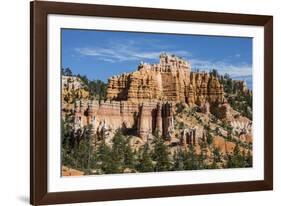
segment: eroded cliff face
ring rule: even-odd
[[[172,104],[167,102],[159,103],[161,102],[143,102],[139,104],[128,101],[107,101],[85,100],[79,100],[75,102],[74,116],[75,115],[74,122],[76,130],[92,123],[94,135],[95,133],[100,140],[104,136],[111,136],[118,130],[122,130],[123,133],[138,136],[146,142],[148,137],[151,134],[162,136],[166,139],[172,138],[170,133],[173,127],[173,115]]]
[[[224,103],[223,87],[219,82],[218,78],[214,76],[211,76],[207,73],[191,72],[191,68],[188,62],[177,57],[162,54],[160,56],[160,60],[159,64],[151,64],[141,63],[139,66],[137,71],[127,74],[123,74],[119,76],[115,76],[109,79],[108,88],[106,97],[110,100],[121,101],[127,101],[139,103],[149,100],[160,101],[187,102],[190,105],[197,105],[202,106],[206,103]]]
[[[89,93],[85,90],[82,82],[76,77],[63,77],[63,111],[68,112],[73,112],[75,130],[79,129],[91,124],[93,132],[98,141],[106,138],[109,143],[117,130],[121,130],[125,134],[137,137],[144,143],[148,141],[151,136],[156,136],[161,137],[172,145],[179,145],[186,146],[191,144],[196,145],[207,141],[207,134],[206,125],[210,125],[210,120],[214,115],[220,123],[211,124],[211,129],[214,133],[221,129],[220,136],[227,138],[227,133],[225,128],[218,126],[222,121],[226,121],[234,127],[233,132],[236,132],[243,141],[251,142],[251,121],[246,118],[238,117],[240,114],[233,110],[227,102],[224,96],[224,88],[217,77],[204,72],[192,72],[190,64],[186,61],[178,57],[162,54],[158,64],[151,64],[141,63],[138,67],[136,71],[115,76],[109,79],[106,96],[106,100],[99,101],[89,98]],[[186,111],[177,111],[177,104],[183,104]],[[193,108],[200,109],[199,113],[193,112]]]

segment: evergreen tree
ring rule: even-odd
[[[64,75],[68,76],[72,76],[73,75],[71,70],[68,66],[68,68],[65,68],[64,71]]]
[[[198,158],[198,169],[203,169],[207,167],[207,165],[205,164],[207,156],[207,150],[206,143],[202,142],[200,145],[200,150],[201,148],[200,154]]]
[[[185,169],[184,164],[187,158],[187,156],[186,152],[181,149],[179,151],[175,152],[174,157],[174,161],[173,170],[176,171],[180,171]]]
[[[213,70],[210,70],[209,74],[215,77],[219,77],[218,71],[215,69],[211,69]]]
[[[198,165],[195,152],[194,146],[191,144],[190,143],[189,148],[187,153],[187,157],[185,161],[184,162],[184,166],[185,170],[194,170],[198,169]]]
[[[252,161],[253,161],[251,152],[252,151],[248,150],[247,155],[245,158],[246,163],[245,167],[252,167],[252,163],[253,165]]]
[[[227,168],[242,168],[246,166],[245,158],[241,155],[240,149],[237,143],[234,149],[233,154],[234,155],[227,155],[228,157]]]
[[[89,126],[85,127],[81,136],[78,141],[75,142],[74,147],[71,151],[71,157],[72,155],[74,165],[71,166],[73,167],[80,170],[81,170],[85,172],[85,174],[91,174],[91,166],[93,149],[92,142],[92,132],[91,134],[92,127],[91,125],[87,125]]]
[[[132,152],[131,146],[128,140],[125,146],[124,157],[124,167],[125,167],[129,168],[134,169],[137,163],[136,162],[136,154],[133,150]]]
[[[86,168],[86,172],[87,174],[91,174],[91,170],[93,154],[93,143],[92,145],[93,140],[93,136],[92,129],[93,129],[92,124],[89,124],[85,129],[83,136],[86,145],[85,146],[85,153]]]
[[[168,153],[168,149],[166,145],[164,143],[163,139],[159,137],[156,137],[155,140],[154,150],[153,155],[153,159],[156,163],[155,167],[155,171],[168,171],[170,168],[171,164],[170,159]]]
[[[214,148],[212,154],[213,152],[213,158],[215,163],[218,163],[222,161],[221,157],[221,153],[220,153],[218,148]]]
[[[68,166],[70,167],[74,167],[75,163],[74,155],[75,153],[74,149],[75,145],[76,138],[77,138],[74,132],[73,123],[73,119],[71,114],[67,114],[65,117],[65,120],[62,120],[61,140],[62,156],[62,165]]]
[[[116,169],[117,167],[117,172],[122,172],[124,168],[125,162],[125,156],[126,144],[126,140],[124,136],[122,135],[120,131],[117,131],[114,137],[113,138],[112,143],[113,141],[112,152],[112,158],[114,162]]]
[[[91,154],[91,158],[90,167],[92,170],[93,171],[94,169],[95,173],[94,171],[95,174],[99,174],[99,169],[100,169],[99,165],[99,161],[98,157],[99,158],[98,154],[98,150],[96,149],[94,149]]]
[[[210,145],[211,145],[213,141],[213,137],[208,131],[206,134],[206,140],[209,146]]]
[[[208,165],[207,168],[210,169],[218,169],[219,168],[216,162],[213,160],[211,165]]]
[[[88,88],[89,87],[91,95],[93,95],[94,98],[98,100],[102,100],[105,99],[106,95],[107,84],[100,80],[92,80],[87,83]]]
[[[150,152],[149,151],[149,145],[146,143],[140,151],[139,158],[138,157],[139,161],[137,166],[137,170],[140,172],[153,172],[154,168],[154,167]]]
[[[219,168],[218,163],[220,163],[222,160],[221,153],[220,153],[218,148],[214,148],[212,151],[212,164],[208,166],[208,168],[213,169],[217,169]]]
[[[115,163],[112,157],[111,147],[110,149],[110,147],[106,145],[105,141],[103,141],[100,145],[98,151],[98,155],[99,167],[102,171],[102,172],[106,174],[110,174],[119,172],[118,167]]]

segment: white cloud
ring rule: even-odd
[[[223,61],[202,60],[200,59],[190,59],[189,62],[190,62],[193,69],[205,70],[217,69],[220,74],[224,74],[226,73],[230,75],[231,77],[246,76],[252,75],[252,65],[243,63],[240,63],[234,64]]]
[[[104,48],[98,47],[92,47],[76,48],[75,50],[79,53],[84,56],[90,56],[95,57],[101,60],[114,63],[114,62],[131,61],[135,60],[139,61],[144,60],[157,60],[162,52],[167,50],[167,48],[161,48],[161,43],[157,44],[159,46],[156,46],[150,42],[150,44],[148,44],[147,40],[136,41],[134,40],[127,40],[126,42],[120,43],[121,42],[111,40]],[[191,56],[191,53],[183,50],[169,49],[169,53],[185,57]],[[142,43],[142,50],[138,49]]]
[[[117,39],[110,39],[104,47],[90,47],[78,48],[74,49],[81,55],[86,56],[91,56],[96,58],[99,60],[112,63],[118,62],[135,61],[142,61],[153,60],[158,61],[160,53],[165,52],[177,55],[182,57],[186,59],[190,62],[193,69],[196,69],[208,71],[212,69],[216,69],[221,74],[228,73],[231,77],[246,76],[252,75],[252,65],[240,63],[238,62],[234,64],[228,60],[233,59],[237,62],[237,58],[242,56],[238,53],[233,55],[225,58],[220,61],[208,60],[194,58],[191,53],[191,52],[183,50],[178,50],[167,45],[156,39],[129,39],[125,41],[121,41]]]

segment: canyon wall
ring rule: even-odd
[[[195,104],[200,105],[207,102],[214,103],[212,102],[224,103],[224,95],[223,87],[219,82],[218,78],[203,72],[191,72],[191,68],[188,62],[178,57],[162,54],[160,56],[160,60],[159,64],[153,64],[141,63],[139,66],[137,71],[130,73],[126,73],[119,76],[114,76],[109,79],[106,98],[110,100],[121,101],[129,101],[137,103],[149,100],[169,101],[180,102],[185,102],[191,105]]]
[[[75,108],[74,112],[75,116],[75,128],[77,129],[92,124],[93,128],[93,132],[101,136],[102,136],[107,132],[119,130],[119,129],[126,133],[138,136],[142,138],[143,140],[147,140],[149,134],[156,134],[165,138],[170,139],[170,133],[173,127],[173,119],[172,104],[167,102],[160,103],[158,102],[144,102],[140,104],[136,104],[132,102],[126,101],[107,101],[85,100],[79,100],[75,102]]]
[[[64,98],[71,93],[69,90],[73,89],[78,99],[73,106],[75,127],[77,129],[92,124],[94,133],[101,137],[115,131],[119,129],[128,134],[138,136],[145,140],[152,134],[155,136],[161,136],[167,140],[171,140],[174,128],[174,120],[173,113],[175,104],[179,102],[187,103],[191,107],[197,105],[205,113],[213,113],[223,119],[228,112],[225,102],[224,95],[224,90],[217,77],[204,72],[192,72],[190,64],[181,58],[165,54],[161,54],[159,64],[153,64],[141,63],[136,71],[129,73],[125,73],[118,76],[114,76],[108,80],[108,86],[105,101],[90,100],[84,92],[81,92],[82,84],[76,77],[70,78],[63,77],[63,92]],[[183,143],[198,142],[195,139],[196,131],[194,130],[183,135],[184,137]]]

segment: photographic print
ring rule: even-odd
[[[177,34],[69,29],[61,29],[61,176],[102,175],[111,174],[220,169],[252,167],[252,146],[254,139],[252,131],[252,38],[244,37],[213,36]]]
[[[151,8],[41,1],[34,1],[30,5],[30,203],[35,205],[64,204],[86,202],[168,197],[179,196],[269,190],[273,188],[273,16],[267,15],[245,14]]]

